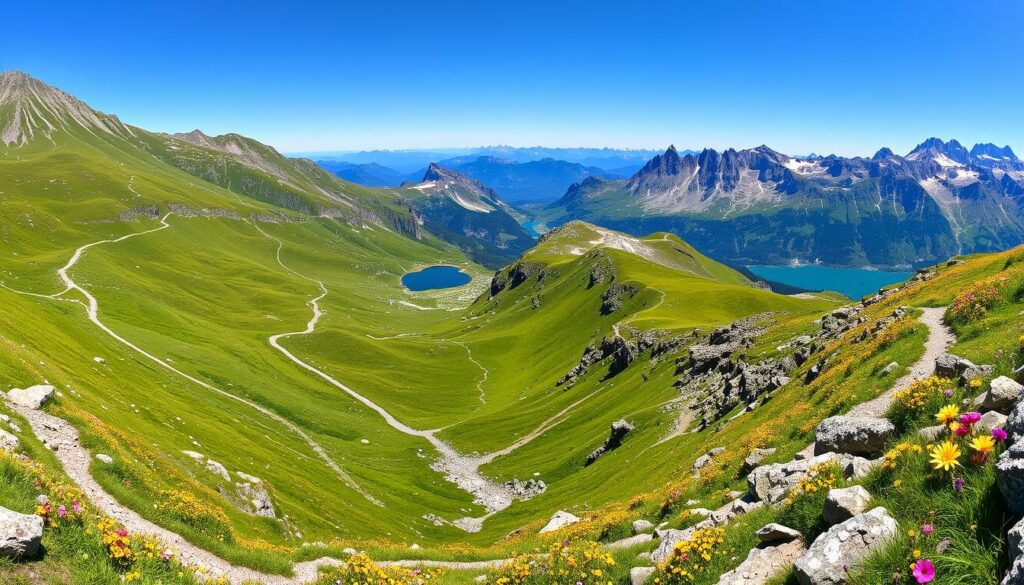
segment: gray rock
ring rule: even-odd
[[[209,458],[206,462],[206,469],[210,472],[221,477],[225,481],[230,481],[231,479],[227,469],[221,464]]]
[[[888,419],[860,416],[843,415],[827,418],[818,425],[815,436],[815,453],[820,454],[828,452],[832,452],[862,455],[873,455],[883,452],[886,443],[893,435],[895,431],[894,425]]]
[[[654,573],[656,569],[653,567],[634,567],[630,569],[629,577],[631,585],[643,585]]]
[[[974,404],[981,409],[999,411],[1009,411],[1017,402],[1020,399],[1024,386],[1010,378],[1004,376],[1000,376],[991,381],[989,390],[977,397]]]
[[[651,561],[656,564],[660,564],[666,561],[672,555],[675,545],[680,542],[690,539],[695,531],[694,527],[681,530],[672,529],[664,531],[664,535],[660,544],[651,554]]]
[[[32,409],[38,409],[55,395],[55,388],[50,385],[35,385],[25,389],[15,388],[7,392],[7,399],[13,404]]]
[[[636,535],[637,534],[649,534],[653,531],[654,527],[653,523],[647,520],[643,519],[637,519],[632,524],[632,533]]]
[[[776,448],[755,448],[750,451],[741,468],[741,473],[748,473],[759,465],[766,458],[771,456],[776,452]]]
[[[898,369],[901,365],[897,362],[893,361],[887,365],[882,369],[880,373],[884,376],[889,374]]]
[[[796,539],[802,538],[801,532],[777,523],[771,523],[757,530],[755,534],[760,541],[766,543],[771,543],[785,541],[790,541]]]
[[[990,365],[978,365],[970,364],[961,374],[959,380],[961,384],[966,384],[975,379],[979,379],[984,378],[992,374],[994,367]]]
[[[802,585],[846,585],[847,568],[853,570],[874,551],[883,546],[899,532],[897,522],[890,516],[885,508],[879,507],[834,526],[818,537],[805,553],[796,560],[795,567],[798,582]]]
[[[712,459],[726,450],[722,447],[717,447],[709,451],[696,459],[692,466],[692,470],[694,474],[698,474],[700,470],[710,464],[714,460]]]
[[[936,358],[934,372],[935,375],[942,378],[955,379],[959,373],[958,366],[962,359],[950,353],[943,353]]]
[[[1024,518],[1015,524],[1007,533],[1007,545],[1009,560],[1011,564],[1023,558],[1024,558]]]
[[[996,411],[989,411],[984,413],[976,426],[979,432],[986,433],[990,433],[993,428],[1005,428],[1008,418],[1006,415]]]
[[[734,569],[723,574],[718,581],[718,585],[763,585],[793,565],[796,559],[806,552],[805,543],[800,538],[774,546],[768,546],[764,544],[751,550],[745,560]]]
[[[748,492],[751,497],[773,504],[781,502],[786,496],[808,472],[811,467],[826,463],[836,464],[842,471],[845,479],[861,477],[877,464],[877,461],[872,461],[853,455],[834,453],[826,453],[809,459],[796,460],[785,463],[773,464],[757,467],[747,476]]]
[[[940,437],[946,429],[946,427],[942,425],[937,425],[935,426],[923,427],[919,429],[918,433],[921,438],[930,441],[934,441]]]
[[[547,486],[544,481],[531,478],[524,481],[517,479],[510,480],[504,484],[507,490],[512,494],[515,499],[523,500],[527,500],[546,491]]]
[[[573,524],[578,523],[581,519],[572,514],[564,511],[557,511],[543,528],[538,532],[543,533],[552,532]]]
[[[602,455],[619,447],[627,434],[636,429],[632,424],[625,420],[621,419],[612,423],[609,436],[603,445],[591,452],[586,459],[585,465],[591,465]]]
[[[996,466],[997,484],[1005,499],[1009,508],[1018,514],[1024,514],[1024,441],[1017,441],[999,456]]]
[[[39,516],[18,513],[0,506],[0,558],[15,560],[31,557],[38,551],[43,531],[43,519]]]
[[[823,507],[822,516],[829,524],[838,524],[863,513],[868,507],[871,497],[865,488],[859,485],[855,485],[850,487],[830,490],[827,496]]]
[[[182,453],[193,459],[197,461],[201,461],[205,459],[205,456],[200,453],[193,451],[188,450],[184,450]]]
[[[106,464],[112,464],[113,460],[111,456],[104,454],[100,453],[95,455],[96,459]]]
[[[0,450],[10,452],[12,452],[19,448],[20,444],[18,437],[4,430],[0,429]]]
[[[276,513],[270,496],[262,482],[257,478],[252,478],[258,480],[255,482],[241,482],[235,484],[236,493],[243,501],[245,505],[238,507],[243,511],[247,513],[262,517],[271,518],[276,518]]]

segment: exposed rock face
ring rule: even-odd
[[[1015,405],[1021,396],[1024,386],[1012,379],[1005,376],[1000,376],[991,381],[989,390],[977,397],[974,404],[984,410],[1007,411]]]
[[[751,550],[745,560],[734,569],[723,574],[718,581],[718,585],[763,585],[774,577],[790,567],[807,550],[802,539],[795,539],[775,546],[764,544]]]
[[[726,451],[724,447],[716,447],[696,459],[692,466],[692,470],[694,474],[698,474],[700,470],[710,464],[716,456]]]
[[[748,473],[755,468],[766,458],[771,456],[776,452],[776,448],[753,448],[746,458],[741,468],[741,473]]]
[[[220,477],[226,481],[230,481],[230,477],[226,468],[221,464],[209,458],[206,462],[206,469],[210,472]]]
[[[981,378],[991,374],[993,367],[990,365],[977,365],[969,360],[949,353],[945,353],[936,358],[935,369],[935,374],[940,377],[954,379],[959,379],[963,384],[975,378]]]
[[[573,524],[580,522],[580,518],[570,513],[563,511],[557,511],[543,528],[540,529],[539,533],[545,533],[552,532]]]
[[[855,485],[848,488],[830,490],[825,501],[822,514],[824,519],[831,524],[838,524],[863,513],[868,507],[871,497],[865,488],[859,485]]]
[[[996,465],[997,477],[997,484],[1005,499],[1009,508],[1018,514],[1024,514],[1024,441],[1018,440],[1000,455]]]
[[[1024,436],[1024,400],[1020,400],[1011,410],[1007,420],[1005,429],[1010,436],[1011,440],[1018,441]]]
[[[35,385],[25,389],[15,388],[10,390],[7,394],[7,399],[14,404],[27,408],[38,409],[55,395],[55,388],[50,385]]]
[[[834,526],[818,537],[805,553],[796,560],[795,565],[797,578],[801,585],[846,585],[847,568],[853,569],[858,565],[872,552],[885,545],[888,540],[896,536],[898,532],[897,522],[890,516],[885,508],[879,507]]]
[[[1021,520],[1008,531],[1007,536],[1007,546],[1009,559],[1011,566],[1008,573],[1002,582],[1002,585],[1024,585],[1024,520]]]
[[[265,487],[260,479],[253,476],[238,472],[237,474],[243,481],[235,483],[236,494],[243,500],[246,505],[241,508],[244,512],[258,516],[269,518],[275,518],[276,514],[270,496]]]
[[[602,295],[602,303],[600,311],[602,315],[608,315],[619,309],[623,304],[634,296],[639,292],[637,288],[628,284],[613,283]]]
[[[627,434],[634,430],[634,426],[628,422],[621,419],[612,423],[609,436],[603,445],[592,452],[587,457],[585,465],[589,465],[596,461],[599,457],[606,453],[619,447]]]
[[[34,515],[21,514],[0,506],[0,558],[15,560],[31,557],[38,551],[43,531],[43,520],[40,516]]]
[[[872,455],[880,453],[884,450],[886,442],[892,437],[895,431],[894,425],[886,419],[858,416],[835,416],[826,419],[819,424],[816,430],[815,454],[831,452],[865,455]]]

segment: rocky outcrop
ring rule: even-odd
[[[897,522],[890,516],[885,508],[879,507],[834,526],[818,537],[805,553],[796,560],[795,567],[798,582],[802,585],[847,585],[848,570],[853,570],[874,551],[883,546],[899,532]]]
[[[12,452],[19,448],[20,444],[18,437],[4,430],[0,429],[0,450],[10,452]]]
[[[527,500],[546,491],[547,486],[544,481],[530,478],[523,482],[518,479],[514,479],[504,483],[504,485],[509,494],[515,499],[520,500]]]
[[[944,378],[957,379],[962,383],[966,383],[977,378],[983,378],[991,374],[993,370],[993,366],[989,365],[977,365],[966,359],[949,353],[945,353],[936,358],[935,367],[935,375]]]
[[[261,479],[238,471],[236,475],[243,481],[235,482],[236,495],[242,500],[243,505],[238,507],[244,512],[261,517],[276,518],[276,513],[271,498]]]
[[[788,493],[798,484],[801,479],[807,476],[812,467],[824,464],[833,464],[839,467],[846,479],[863,477],[877,464],[877,460],[869,460],[861,457],[845,454],[827,453],[812,458],[762,466],[756,468],[747,476],[748,492],[751,497],[773,504],[783,501]]]
[[[639,291],[636,287],[628,284],[612,283],[601,296],[602,304],[600,309],[601,315],[608,315],[621,308],[623,304],[637,294]]]
[[[652,532],[654,528],[654,524],[649,521],[644,519],[638,519],[633,522],[631,526],[632,532],[634,535],[639,534],[647,534]]]
[[[865,488],[859,485],[855,485],[850,487],[830,490],[824,503],[822,514],[823,518],[830,524],[837,524],[859,515],[868,509],[871,497]]]
[[[15,388],[10,390],[7,394],[7,400],[16,405],[33,409],[39,409],[55,395],[55,388],[51,385],[42,384],[44,385],[35,385],[25,389]]]
[[[1024,441],[1019,439],[1000,455],[996,465],[997,481],[998,486],[1006,501],[1008,507],[1017,514],[1024,514]]]
[[[570,513],[563,511],[557,511],[551,518],[547,524],[539,531],[540,534],[556,531],[570,525],[575,524],[581,521],[580,518]]]
[[[606,440],[604,444],[593,451],[586,458],[585,466],[589,466],[604,454],[619,447],[627,434],[634,430],[635,427],[630,423],[621,419],[612,423],[609,436]]]
[[[771,456],[776,452],[776,448],[753,448],[745,459],[741,467],[741,473],[746,474],[756,468],[766,458]]]
[[[4,508],[0,506],[0,557],[12,560],[20,560],[34,556],[39,548],[43,531],[43,519],[36,515],[23,514]]]
[[[805,553],[806,549],[804,541],[800,539],[795,539],[775,545],[763,544],[752,549],[744,561],[734,569],[723,574],[718,581],[718,585],[763,585],[773,578],[791,567],[798,558]]]
[[[895,434],[895,427],[888,419],[860,416],[844,415],[827,418],[818,425],[815,435],[815,453],[820,454],[828,452],[832,452],[861,455],[875,455],[883,452],[886,442]]]
[[[717,447],[710,450],[696,459],[692,466],[692,471],[695,475],[699,475],[700,470],[712,463],[713,459],[725,451],[725,447]]]

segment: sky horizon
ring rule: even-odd
[[[172,5],[53,2],[48,18],[39,18],[25,2],[8,9],[10,28],[0,60],[0,70],[20,69],[130,123],[153,131],[180,132],[199,128],[210,134],[237,132],[289,153],[460,148],[492,145],[652,149],[748,148],[763,144],[788,154],[870,155],[885,145],[902,155],[930,136],[1024,148],[1024,124],[1016,97],[1024,91],[1024,41],[1016,28],[1024,19],[1024,4],[991,0],[888,3],[870,0],[847,6],[800,1],[783,4],[735,1],[670,3],[656,8],[633,3],[589,2],[483,4],[470,2],[305,3],[282,10],[279,4],[226,2],[211,6],[190,0]]]

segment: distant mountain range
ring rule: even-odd
[[[522,162],[491,156],[468,155],[437,161],[437,165],[460,172],[470,178],[480,181],[496,191],[504,200],[514,204],[531,203],[549,203],[559,198],[570,185],[591,176],[613,178],[626,178],[642,166],[642,162],[630,167],[610,170],[551,158]],[[418,182],[427,169],[420,169],[411,173],[402,173],[394,169],[374,163],[359,164],[342,161],[319,160],[318,164],[343,179],[367,186],[398,186],[406,182]]]
[[[783,264],[796,260],[818,260],[835,265],[914,266],[931,263],[958,254],[1007,248],[1024,242],[1024,165],[1009,148],[979,143],[969,150],[958,142],[930,138],[902,157],[883,147],[872,158],[817,157],[793,158],[763,146],[752,149],[681,154],[673,147],[652,159],[630,178],[611,180],[591,176],[570,187],[562,198],[540,211],[537,221],[552,227],[577,218],[637,234],[661,230],[674,232],[713,257],[735,263]]]

